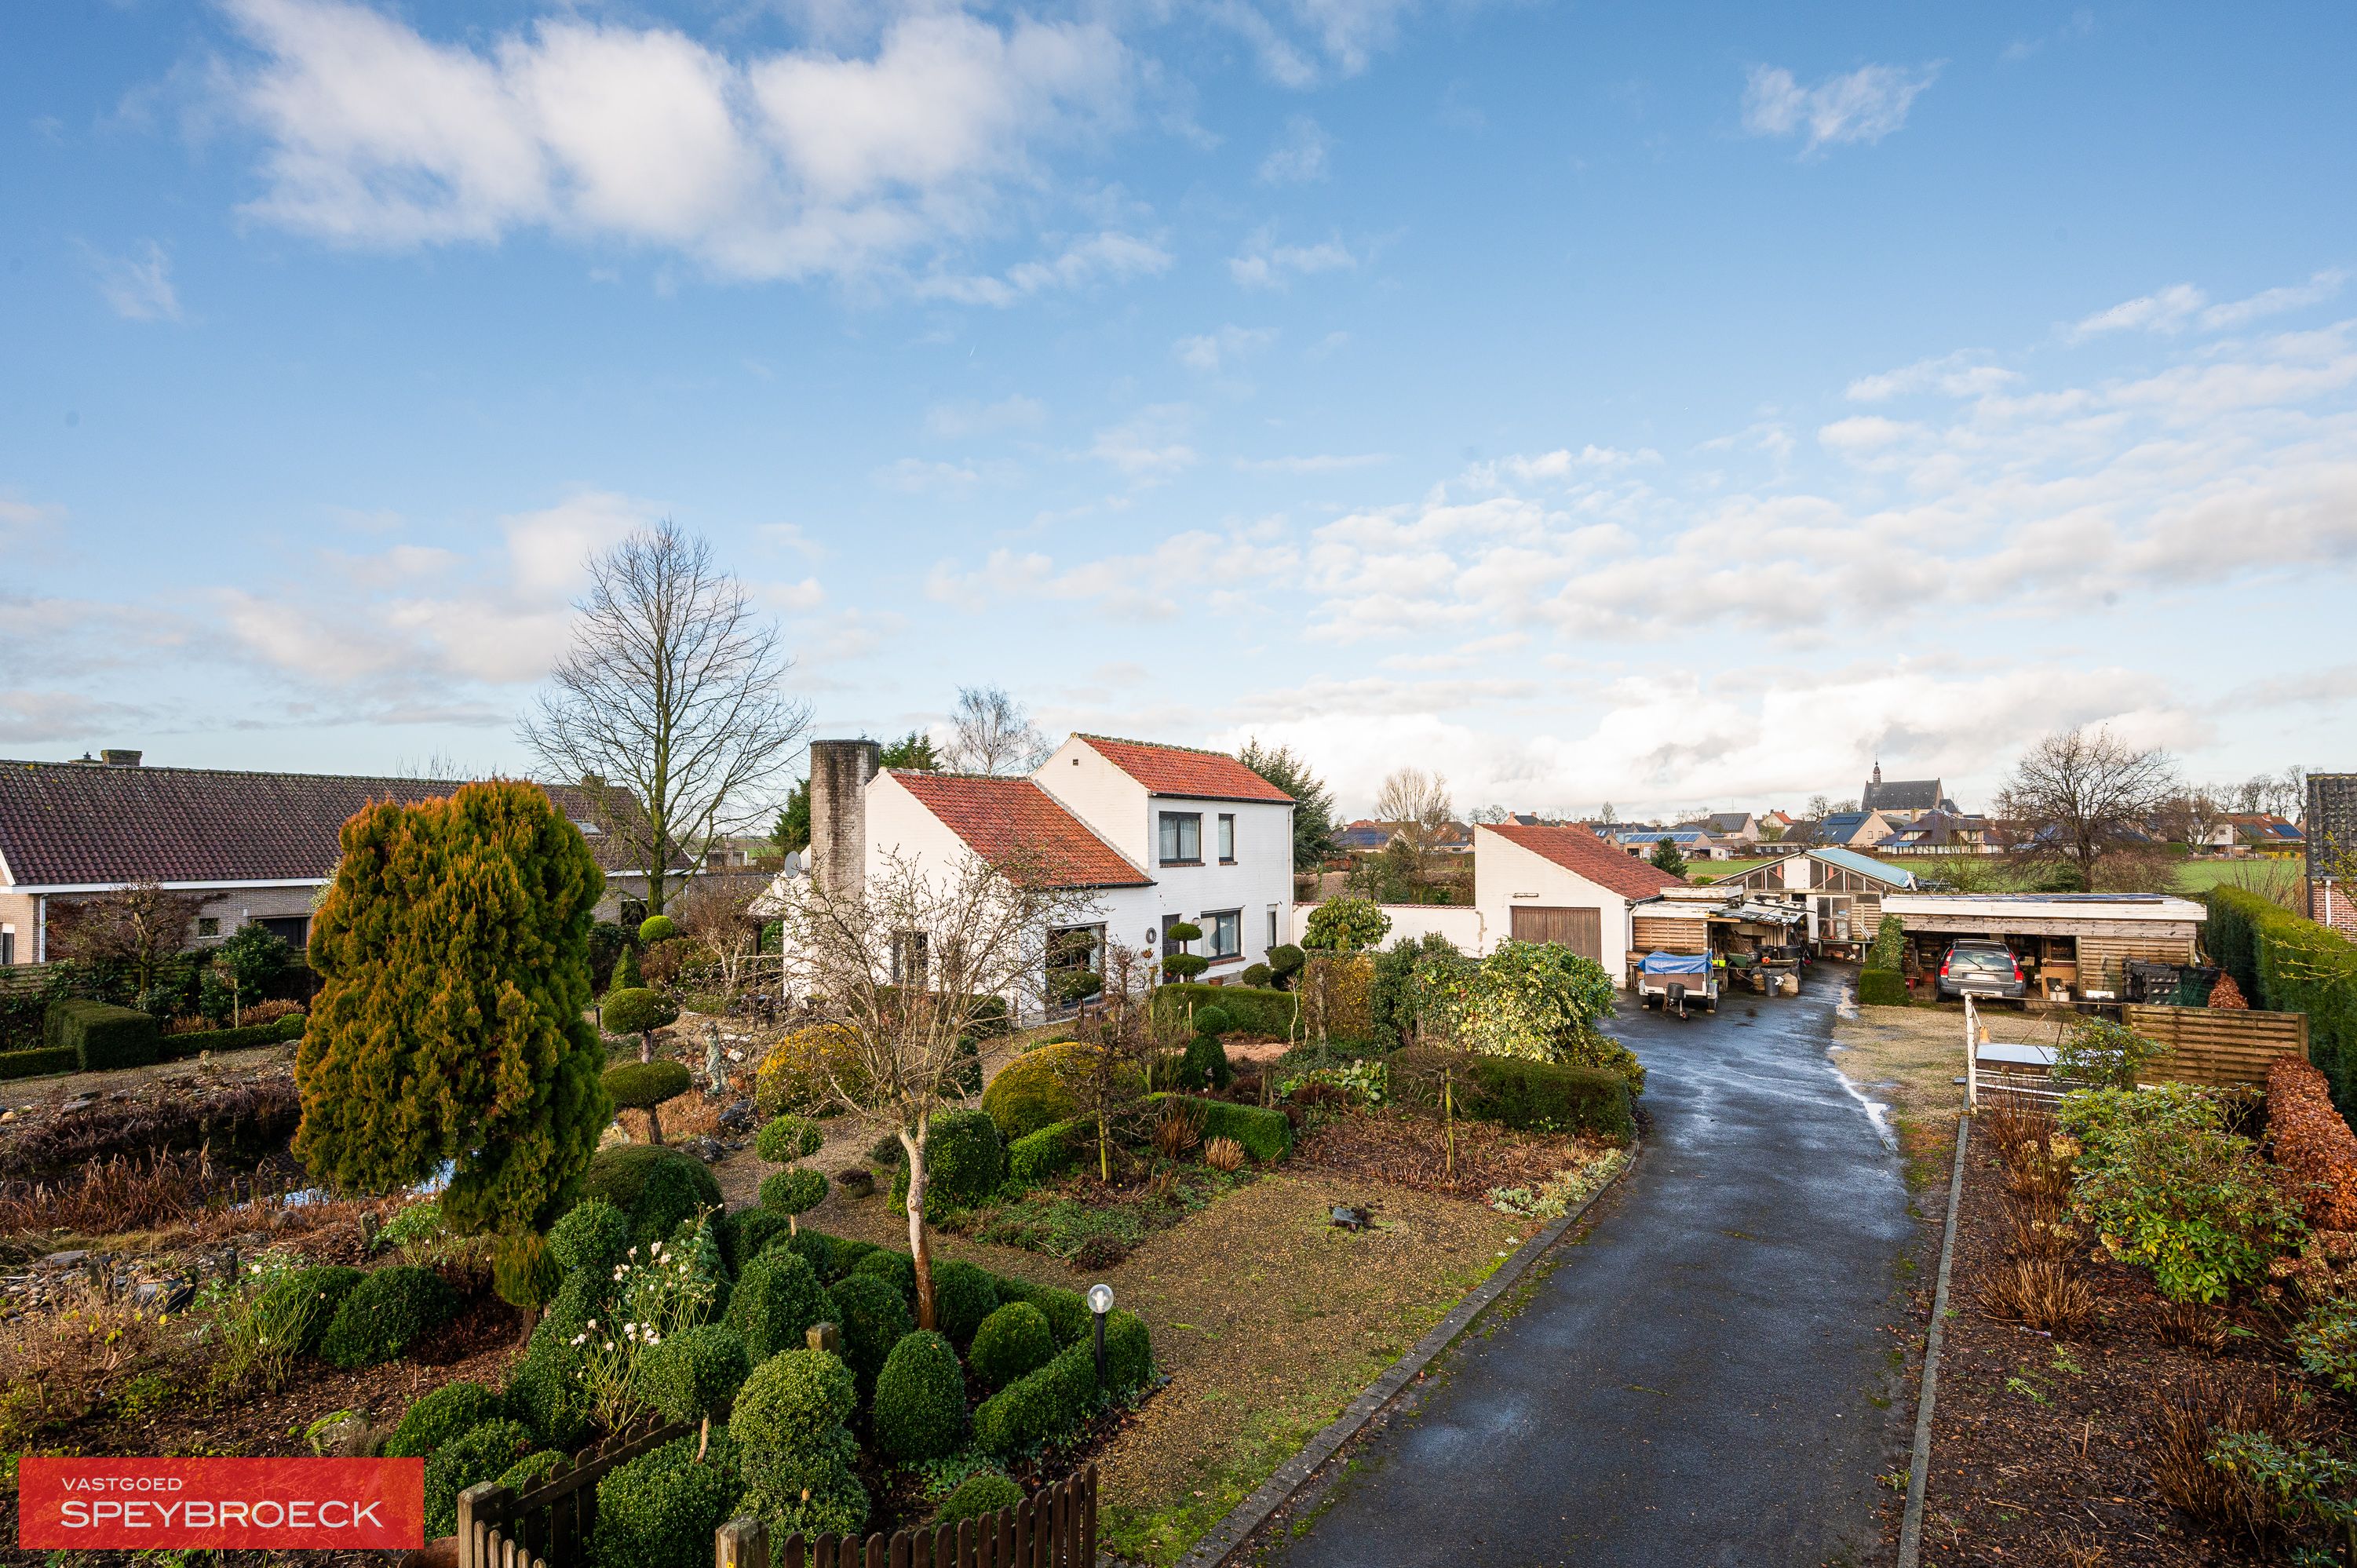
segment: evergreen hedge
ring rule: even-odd
[[[397,1264],[368,1274],[344,1295],[320,1344],[319,1356],[332,1364],[350,1370],[397,1359],[421,1339],[442,1327],[455,1314],[458,1302],[450,1286],[432,1269]]]
[[[1075,1430],[1095,1408],[1099,1392],[1092,1347],[1077,1344],[1038,1370],[1016,1380],[976,1408],[974,1417],[974,1446],[1002,1459],[1023,1455]]]
[[[1229,1017],[1233,1029],[1283,1038],[1291,1036],[1298,1013],[1298,997],[1291,992],[1236,985],[1217,986],[1198,983],[1171,983],[1157,988],[1152,1002],[1158,1020],[1174,1025],[1184,1025],[1190,1009],[1215,1004]]]
[[[1200,1133],[1205,1141],[1222,1135],[1235,1140],[1254,1161],[1271,1164],[1286,1157],[1292,1149],[1292,1126],[1283,1112],[1273,1109],[1200,1098],[1190,1102],[1201,1117]]]
[[[984,1386],[995,1390],[1007,1385],[1034,1371],[1053,1359],[1057,1351],[1054,1336],[1043,1313],[1028,1302],[1013,1301],[991,1313],[975,1333],[968,1355],[968,1365]]]
[[[144,1011],[86,999],[67,997],[50,1004],[44,1021],[44,1045],[51,1051],[72,1051],[76,1067],[84,1072],[148,1066],[157,1059],[159,1031],[156,1018]]]
[[[1862,1004],[1903,1006],[1910,1004],[1910,999],[1903,975],[1895,969],[1867,967],[1860,971],[1858,984],[1858,1000]]]
[[[2344,1116],[2357,1120],[2357,945],[2342,933],[2292,912],[2244,889],[2221,886],[2207,895],[2208,914],[2202,939],[2212,960],[2233,975],[2244,995],[2265,1010],[2305,1014],[2309,1021],[2310,1059],[2330,1083],[2333,1101]]]
[[[1516,1128],[1570,1133],[1588,1133],[1626,1144],[1635,1132],[1627,1079],[1611,1069],[1476,1054],[1466,1058],[1468,1113]]]
[[[70,1047],[43,1047],[0,1053],[0,1080],[76,1071],[80,1054]]]
[[[936,1332],[919,1330],[902,1337],[891,1350],[877,1379],[870,1417],[877,1445],[887,1456],[904,1463],[920,1463],[954,1454],[963,1442],[967,1418],[965,1382],[954,1350],[947,1338]]]
[[[1038,1186],[1074,1169],[1081,1157],[1081,1134],[1086,1123],[1062,1120],[1016,1140],[1007,1149],[1006,1179],[1024,1187]]]

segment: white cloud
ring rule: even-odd
[[[1788,69],[1755,65],[1749,73],[1743,104],[1744,127],[1755,135],[1780,137],[1805,134],[1804,153],[1813,153],[1829,145],[1876,142],[1903,127],[1913,100],[1932,85],[1940,69],[1936,64],[1915,71],[1889,65],[1868,65],[1847,74],[1829,78],[1814,86],[1803,88]]]
[[[909,494],[965,493],[984,484],[1007,484],[1020,479],[1020,469],[1006,462],[952,463],[909,456],[876,471],[872,478],[881,487]]]
[[[1005,307],[1052,288],[1077,288],[1104,277],[1117,282],[1133,276],[1158,274],[1168,268],[1173,257],[1160,244],[1125,233],[1108,231],[1072,242],[1051,260],[1028,262],[1012,266],[1003,278],[935,274],[920,280],[913,285],[919,296]]]
[[[1275,330],[1267,328],[1247,328],[1228,323],[1210,333],[1182,338],[1173,344],[1175,356],[1187,367],[1209,374],[1262,349],[1275,339]]]
[[[1183,404],[1150,406],[1127,421],[1098,430],[1088,454],[1141,484],[1162,481],[1196,464],[1199,456],[1185,439],[1192,424],[1192,412]]]
[[[26,501],[0,493],[0,538],[19,542],[28,540],[38,533],[46,533],[65,515],[64,509],[57,506]]]
[[[933,601],[981,610],[1000,607],[1015,600],[1031,599],[1081,605],[1116,619],[1169,619],[1201,598],[1200,585],[1206,562],[1217,561],[1222,577],[1232,582],[1271,585],[1288,575],[1298,563],[1293,547],[1238,531],[1222,535],[1196,529],[1163,537],[1149,553],[1110,556],[1063,567],[1047,553],[995,550],[980,567],[969,573],[952,561],[938,562],[927,577],[926,593]]]
[[[1294,115],[1288,122],[1285,132],[1258,166],[1258,177],[1262,182],[1275,185],[1309,183],[1326,178],[1328,158],[1334,143],[1315,120],[1308,115]]]
[[[1045,423],[1048,412],[1044,403],[1018,393],[989,403],[970,401],[938,403],[927,412],[926,427],[936,435],[952,439],[994,435],[1011,430],[1035,428]]]
[[[2341,269],[2319,271],[2306,284],[2272,288],[2244,299],[2211,306],[2202,312],[2201,326],[2212,330],[2238,328],[2264,317],[2319,304],[2336,295],[2349,274]]]
[[[1322,454],[1259,459],[1237,459],[1234,465],[1239,471],[1301,475],[1330,473],[1380,466],[1392,460],[1391,455],[1381,453],[1362,454]]]
[[[1330,241],[1313,245],[1275,245],[1266,230],[1249,240],[1244,250],[1227,263],[1232,280],[1248,289],[1285,287],[1293,278],[1331,271],[1354,269],[1359,262],[1341,242]]]
[[[1017,18],[1000,27],[959,13],[904,13],[882,27],[872,54],[846,58],[820,48],[728,55],[674,30],[552,16],[476,45],[433,41],[396,18],[345,0],[228,0],[257,58],[231,69],[225,82],[235,107],[268,139],[254,217],[336,243],[382,248],[495,241],[520,229],[675,251],[732,278],[852,277],[891,266],[994,227],[1006,189],[1035,178],[1043,149],[1120,122],[1128,105],[1130,56],[1105,25]],[[1018,294],[1078,272],[1144,265],[1143,250],[1116,256],[1123,237],[1099,236],[1045,264],[1047,276],[1001,282]]]
[[[2069,335],[2074,341],[2112,331],[2140,330],[2170,335],[2180,330],[2201,312],[2207,302],[2203,291],[2189,284],[2179,284],[2124,302],[2083,318],[2070,328]]]
[[[1661,454],[1650,448],[1625,450],[1587,444],[1576,453],[1566,446],[1536,456],[1515,456],[1476,471],[1493,479],[1500,472],[1524,482],[1568,478],[1574,475],[1617,471],[1630,467],[1661,464]]]
[[[1280,85],[1298,90],[1315,86],[1326,76],[1350,77],[1366,70],[1375,54],[1396,42],[1400,23],[1417,7],[1417,0],[1212,0],[1205,13],[1211,21],[1234,32],[1251,47],[1264,72]]]
[[[124,319],[138,321],[179,320],[183,312],[171,277],[169,258],[156,242],[148,240],[126,256],[118,257],[84,248],[101,293],[113,311]]]
[[[1956,398],[1975,397],[2001,391],[2021,381],[2020,373],[1986,362],[1971,353],[1959,353],[1921,360],[1892,371],[1857,379],[1846,387],[1845,396],[1852,402],[1877,403],[1931,390]]]

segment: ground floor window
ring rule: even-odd
[[[1279,913],[1277,906],[1271,905],[1267,910],[1267,938],[1265,945],[1269,950],[1280,945]]]
[[[929,980],[928,934],[920,930],[897,932],[893,939],[892,958],[893,981],[895,985],[909,990],[923,990]]]
[[[13,930],[0,930],[0,967],[13,966],[16,962],[15,950],[15,935]]]
[[[1206,912],[1201,920],[1206,940],[1206,956],[1216,959],[1236,956],[1241,950],[1241,910]]]

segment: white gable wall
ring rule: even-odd
[[[1512,909],[1517,906],[1531,908],[1590,908],[1599,910],[1600,961],[1617,985],[1623,980],[1631,931],[1629,897],[1480,826],[1477,830],[1475,904],[1487,940],[1493,945],[1512,938]]]
[[[1151,840],[1150,796],[1145,786],[1076,736],[1069,739],[1031,776],[1037,784],[1135,864],[1153,874],[1157,849]]]

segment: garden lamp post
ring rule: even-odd
[[[1106,1319],[1114,1305],[1114,1294],[1108,1284],[1098,1283],[1091,1286],[1086,1294],[1086,1302],[1092,1315],[1093,1326],[1093,1347],[1095,1369],[1100,1387],[1105,1383],[1107,1377],[1106,1355],[1104,1342]]]

